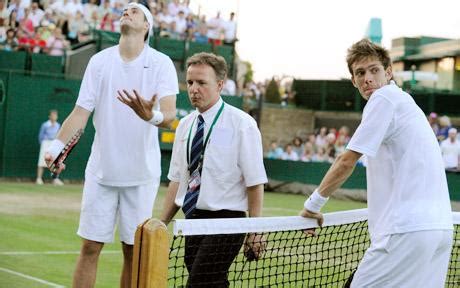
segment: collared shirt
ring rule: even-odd
[[[224,209],[236,211],[247,211],[248,205],[246,187],[267,183],[267,179],[263,162],[263,152],[260,132],[255,121],[246,113],[230,105],[226,104],[211,133],[204,155],[200,192],[197,203],[197,209],[214,211]],[[197,127],[198,111],[194,111],[180,121],[176,134],[168,177],[170,181],[179,182],[179,187],[175,201],[176,205],[182,206],[190,175],[187,166],[187,142],[193,141],[187,141],[190,129],[192,127],[191,139],[194,135]],[[222,98],[202,115],[205,121],[204,136],[206,138],[213,120],[222,104]]]
[[[49,120],[42,124],[39,133],[39,143],[41,144],[43,140],[54,140],[60,128],[60,124],[57,122],[54,123],[54,124]]]
[[[366,155],[367,162],[367,178],[369,218],[369,230],[372,240],[385,235],[426,230],[453,229],[451,208],[445,172],[440,148],[432,130],[423,112],[416,104],[412,97],[394,84],[390,84],[382,87],[374,92],[371,96],[363,111],[362,121],[348,144],[347,149]]]

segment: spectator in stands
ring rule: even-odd
[[[301,161],[306,162],[312,162],[312,160],[314,156],[314,148],[312,143],[310,142],[306,142],[304,145],[304,149],[302,154],[301,157]]]
[[[450,118],[447,116],[443,116],[439,118],[439,129],[437,134],[436,135],[439,142],[440,142],[447,138],[448,136],[448,130],[452,127],[451,124]]]
[[[269,159],[281,159],[281,158],[283,154],[283,149],[280,147],[279,146],[277,141],[272,141],[270,145],[270,148],[266,154],[266,156],[265,157]]]
[[[300,158],[300,155],[302,155],[304,150],[303,142],[301,138],[297,136],[297,137],[294,138],[292,142],[292,147],[293,149],[297,154]]]
[[[37,31],[34,36],[34,38],[30,40],[30,51],[33,53],[41,53],[46,47],[46,41],[42,39],[41,34]]]
[[[6,33],[6,38],[4,41],[0,42],[0,49],[6,51],[16,51],[18,48],[18,42],[16,36],[15,30],[13,28],[9,28]]]
[[[345,152],[347,141],[346,142],[346,137],[344,134],[340,134],[339,132],[339,135],[336,140],[334,145],[335,149],[336,155],[337,156],[341,155],[344,151]]]
[[[194,41],[198,43],[208,43],[207,31],[207,27],[203,25],[199,26],[198,25],[198,29],[194,34]]]
[[[347,126],[341,126],[338,131],[337,137],[338,136],[343,136],[343,140],[346,145],[349,142],[350,138],[350,128]]]
[[[10,15],[10,26],[11,28],[11,23],[16,22],[20,22],[24,17],[24,6],[23,8],[20,4],[20,0],[10,0],[10,1],[8,5],[8,11]],[[14,15],[12,18],[11,16],[14,11]]]
[[[285,147],[284,151],[281,157],[282,160],[298,161],[299,160],[299,156],[294,150],[292,145],[290,144],[286,144]]]
[[[232,96],[237,95],[236,90],[236,85],[235,81],[230,78],[226,77],[228,78],[225,80],[224,86],[222,91],[222,95],[228,95]]]
[[[172,22],[174,21],[174,16],[173,18],[170,14],[167,6],[163,6],[162,10],[161,11],[158,15],[158,20],[160,23],[160,27],[166,28],[166,26],[169,32],[169,27]]]
[[[431,112],[428,116],[427,118],[429,123],[433,130],[436,136],[438,133],[439,129],[437,113],[433,112]]]
[[[173,21],[175,24],[173,32],[175,32],[179,37],[177,38],[182,40],[185,39],[185,34],[187,27],[187,23],[184,12],[180,10],[174,19],[174,21]]]
[[[17,10],[12,10],[9,15],[9,17],[6,26],[7,26],[15,30],[19,27],[19,23],[17,19]]]
[[[173,0],[168,4],[167,8],[168,10],[168,14],[172,16],[173,17],[177,15],[178,15],[180,9],[180,5],[178,0]]]
[[[327,152],[326,154],[326,150],[325,146],[318,146],[317,148],[317,152],[314,154],[312,158],[312,162],[327,162],[329,158]]]
[[[185,1],[181,1],[183,2],[179,4],[179,11],[183,11],[186,17],[188,17],[191,13],[191,9],[189,8],[190,2],[189,0],[183,0]]]
[[[52,142],[55,138],[60,128],[60,124],[61,123],[57,122],[58,116],[58,110],[49,110],[48,121],[44,122],[41,126],[39,132],[38,138],[40,146],[40,150],[39,155],[37,173],[36,184],[41,185],[44,183],[42,178],[44,170],[47,166],[44,159],[45,151],[47,151],[50,146]],[[53,184],[58,185],[63,185],[63,182],[57,177],[53,180]]]
[[[49,8],[45,10],[45,13],[40,23],[40,26],[45,27],[46,27],[52,24],[56,24],[56,18],[52,9]]]
[[[326,141],[327,131],[328,131],[327,127],[321,127],[319,133],[316,137],[315,141],[316,147],[323,147],[327,145],[327,139]]]
[[[309,133],[311,134],[308,134],[306,143],[310,143],[313,149],[313,152],[317,151],[316,150],[316,135],[313,133]]]
[[[457,138],[458,133],[456,128],[450,128],[448,131],[448,138],[442,141],[440,145],[444,161],[445,168],[449,170],[460,170],[460,142]]]
[[[68,49],[70,45],[63,35],[60,27],[56,27],[53,32],[53,36],[49,37],[47,41],[47,47],[48,55],[55,56],[62,56],[65,54],[65,50]]]
[[[32,2],[30,12],[29,18],[32,22],[34,28],[36,28],[41,25],[40,24],[41,21],[44,16],[45,12],[41,9],[39,8],[39,4],[36,2]]]
[[[30,18],[30,9],[26,8],[28,9],[25,9],[25,16],[19,23],[19,25],[18,30],[22,30],[26,35],[29,38],[33,38],[35,32],[35,28],[31,19]]]
[[[111,1],[104,1],[102,5],[100,6],[98,12],[100,20],[101,19],[108,13],[112,13]]]
[[[209,43],[213,43],[215,45],[221,45],[222,43],[221,35],[222,29],[222,20],[220,17],[220,12],[217,12],[216,16],[207,21],[207,26],[208,30],[207,34],[209,41]]]
[[[233,45],[236,39],[236,27],[235,14],[236,13],[232,12],[230,13],[230,17],[228,21],[223,21],[222,26],[223,26],[224,34],[224,43],[227,44]]]
[[[7,8],[7,5],[5,4],[5,0],[0,0],[0,22],[5,23],[6,23],[9,17],[9,12]],[[1,24],[0,26],[4,25],[5,24]]]
[[[115,32],[115,22],[113,18],[113,16],[111,12],[107,13],[102,17],[102,19],[100,25],[100,29],[106,31]]]
[[[94,12],[98,13],[99,9],[98,0],[89,0],[89,2],[83,5],[83,14],[86,21],[91,22],[93,15]]]

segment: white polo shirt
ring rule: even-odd
[[[197,203],[197,209],[214,211],[224,209],[236,211],[248,211],[248,204],[246,188],[255,185],[266,183],[267,179],[263,162],[263,153],[261,135],[255,121],[246,113],[226,103],[212,131],[205,152],[201,180],[200,192]],[[176,205],[182,206],[188,183],[189,177],[187,161],[187,141],[192,122],[194,122],[191,133],[190,146],[194,136],[197,124],[198,111],[194,111],[182,119],[177,127],[168,177],[170,181],[179,182],[179,187],[175,201]],[[204,134],[206,138],[212,123],[223,101],[220,99],[215,105],[202,114],[205,122]]]
[[[86,172],[95,176],[99,184],[114,186],[136,186],[159,180],[161,173],[160,152],[157,127],[139,118],[132,109],[117,99],[117,90],[126,90],[132,94],[135,88],[142,97],[150,100],[153,95],[157,93],[157,110],[162,97],[178,94],[178,84],[176,71],[172,62],[169,57],[145,45],[143,52],[135,59],[129,62],[124,62],[119,53],[119,45],[103,50],[92,57],[85,72],[76,105],[93,112],[93,123],[96,131]]]
[[[446,177],[440,148],[431,128],[423,112],[416,104],[411,96],[392,83],[375,91],[371,96],[363,111],[362,121],[348,144],[347,149],[361,153],[367,156],[367,186],[369,217],[368,224],[371,238],[397,233],[401,233],[424,230],[447,229],[453,229],[451,208]]]

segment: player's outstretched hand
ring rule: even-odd
[[[301,216],[306,218],[310,218],[317,219],[318,224],[321,228],[324,222],[324,218],[322,214],[323,213],[315,213],[304,209],[298,214]],[[314,228],[310,229],[308,229],[304,231],[305,234],[313,236],[316,236],[317,234]]]
[[[44,156],[45,162],[48,168],[51,168],[51,166],[54,160],[51,154],[47,152],[46,152]],[[54,174],[59,175],[65,168],[66,167],[64,163],[61,163],[58,167],[57,165],[57,170],[53,172],[54,171],[50,171]]]
[[[128,106],[143,120],[148,121],[153,118],[153,114],[152,109],[156,103],[157,99],[157,95],[153,95],[153,97],[149,100],[144,99],[136,90],[133,90],[133,94],[130,94],[128,91],[124,90],[122,91],[117,91],[118,94],[117,99],[121,102]]]
[[[264,235],[260,233],[251,233],[247,235],[244,246],[244,253],[246,257],[249,261],[257,260],[261,258],[265,250],[267,244],[266,239]]]

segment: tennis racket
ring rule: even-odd
[[[64,162],[70,153],[76,145],[78,142],[80,138],[83,133],[83,129],[79,129],[66,144],[63,149],[50,166],[50,170],[53,178],[56,178],[58,174],[57,172],[59,168]]]

